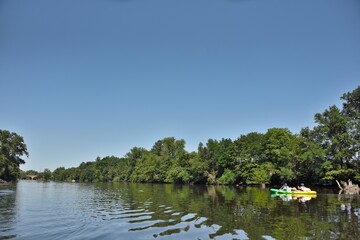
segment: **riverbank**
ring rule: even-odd
[[[10,185],[10,182],[8,182],[2,179],[0,179],[0,185]]]

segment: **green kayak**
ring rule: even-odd
[[[289,191],[283,190],[271,188],[270,191],[271,193],[280,194],[286,194],[303,195],[313,195],[317,193],[316,191],[310,191],[312,190],[306,191],[299,191],[301,190]]]

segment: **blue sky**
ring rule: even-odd
[[[254,131],[263,132],[272,127],[284,127],[297,134],[302,127],[314,127],[314,115],[334,104],[341,106],[340,96],[344,93],[355,89],[360,83],[360,1],[355,0],[110,0],[0,0],[0,128],[15,132],[24,137],[30,156],[21,168],[40,171],[46,168],[54,169],[61,166],[74,167],[85,161],[93,161],[97,156],[104,157],[108,155],[123,156],[134,146],[150,149],[156,140],[171,136],[185,139],[188,152],[196,150],[199,142],[205,142],[210,138],[235,138]]]

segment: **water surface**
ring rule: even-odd
[[[316,198],[309,199],[303,198],[294,199],[275,196],[271,196],[268,189],[251,187],[203,186],[193,185],[108,183],[92,184],[20,181],[15,185],[0,188],[0,239],[167,239],[360,239],[360,197],[340,195],[329,192],[319,193]]]

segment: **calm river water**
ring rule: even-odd
[[[321,192],[314,199],[286,199],[270,195],[269,190],[251,187],[199,186],[160,184],[137,184],[115,183],[91,184],[20,181],[14,186],[0,186],[0,239],[136,239],[247,239],[360,239],[360,197]]]

